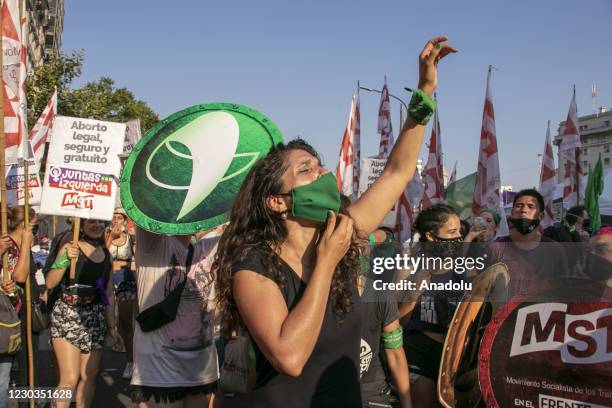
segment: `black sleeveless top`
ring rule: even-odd
[[[254,341],[253,344],[256,355],[256,384],[252,396],[252,406],[269,408],[280,407],[302,408],[308,407],[361,408],[359,376],[359,357],[361,333],[361,305],[356,288],[353,288],[351,297],[353,308],[340,323],[334,314],[332,300],[328,301],[320,333],[312,353],[305,365],[300,376],[293,377],[277,372],[265,358]],[[281,259],[282,271],[286,279],[286,285],[280,289],[289,311],[295,307],[306,289],[307,284],[301,280],[292,268]],[[240,270],[249,270],[265,276],[266,269],[261,262],[261,253],[253,252],[244,261],[235,263],[233,267],[233,273]]]
[[[104,254],[104,259],[98,263],[91,261],[81,250],[77,260],[75,272],[75,284],[84,285],[88,285],[95,289],[97,280],[101,278],[104,279],[104,290],[106,288],[112,267],[111,258],[108,248],[102,247]],[[69,284],[69,268],[67,268],[60,283],[61,291],[64,291]],[[94,303],[102,303],[103,301],[101,296],[97,296]]]

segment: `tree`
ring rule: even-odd
[[[63,100],[66,93],[70,92],[70,86],[73,80],[81,75],[83,59],[83,50],[79,51],[74,51],[69,55],[62,54],[57,58],[48,59],[39,67],[29,74],[26,82],[28,109],[28,124],[30,129],[44,109],[48,101],[57,87],[58,93],[58,109],[59,111]]]
[[[31,127],[42,111],[56,87],[58,91],[58,114],[62,115],[120,122],[126,122],[131,119],[140,118],[142,130],[146,132],[160,120],[157,114],[143,101],[136,99],[132,92],[124,87],[116,89],[113,78],[104,77],[89,83],[78,89],[71,89],[72,82],[81,75],[83,60],[83,51],[74,51],[69,55],[62,54],[59,58],[49,59],[30,76],[27,83],[28,111],[28,122]]]
[[[143,131],[148,130],[160,120],[157,114],[150,109],[145,102],[136,99],[131,91],[124,87],[116,88],[113,80],[108,77],[103,77],[96,81],[88,83],[81,88],[68,92],[63,96],[62,105],[62,114],[69,116],[107,120],[118,122],[125,122],[139,117]]]

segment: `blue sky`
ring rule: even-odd
[[[246,104],[268,115],[278,126],[287,141],[299,135],[315,146],[329,168],[335,167],[341,138],[347,119],[351,96],[359,79],[366,86],[381,88],[386,74],[390,91],[406,101],[410,97],[403,87],[417,85],[417,55],[428,38],[444,33],[460,51],[441,62],[438,95],[445,165],[451,168],[457,159],[459,177],[475,171],[488,63],[497,66],[492,83],[502,182],[520,188],[538,184],[538,155],[542,152],[547,120],[551,120],[553,136],[567,114],[573,84],[576,84],[579,116],[592,112],[591,85],[595,81],[598,91],[597,105],[612,106],[612,0],[591,0],[439,1],[245,1],[219,2],[196,0],[127,0],[83,1],[67,0],[62,50],[85,49],[86,59],[80,85],[104,75],[114,78],[119,86],[126,86],[152,107],[162,118],[193,104],[224,101]],[[364,155],[377,154],[379,138],[376,129],[379,95],[361,91],[362,147]],[[395,137],[399,127],[399,106],[392,101]]]

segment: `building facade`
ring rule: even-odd
[[[578,118],[578,123],[582,146],[580,153],[580,159],[583,172],[587,175],[589,166],[594,167],[600,155],[605,169],[612,167],[612,110],[600,107],[597,114],[583,116]],[[565,164],[565,159],[560,155],[558,150],[561,140],[562,134],[565,128],[565,120],[559,123],[558,135],[554,137],[554,143],[557,147],[557,178],[558,182],[563,182],[563,171]]]
[[[29,25],[29,33],[27,41],[28,59],[28,71],[41,66],[46,58],[59,56],[61,48],[61,37],[63,29],[64,11],[64,0],[25,0],[25,7],[27,12]]]

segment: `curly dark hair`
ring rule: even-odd
[[[281,214],[270,209],[265,201],[268,197],[282,192],[282,176],[287,168],[286,157],[289,152],[296,149],[303,150],[318,158],[318,153],[307,143],[301,139],[295,139],[286,144],[281,143],[275,146],[251,168],[235,198],[230,214],[229,224],[220,239],[212,270],[218,285],[218,299],[223,325],[223,333],[227,338],[240,322],[240,318],[233,297],[232,291],[234,266],[256,252],[261,258],[264,269],[264,275],[275,282],[282,288],[287,284],[282,268],[281,258],[278,254],[282,243],[286,240],[288,233]],[[351,293],[356,284],[359,265],[357,236],[355,232],[349,250],[337,266],[332,279],[330,294],[335,315],[340,322],[352,309]],[[339,212],[346,214],[346,205]]]
[[[451,215],[455,215],[458,217],[460,216],[454,208],[446,204],[441,203],[439,204],[432,205],[422,210],[417,217],[414,223],[414,230],[419,233],[421,242],[427,242],[425,235],[428,232],[432,232],[435,234],[447,221]]]

